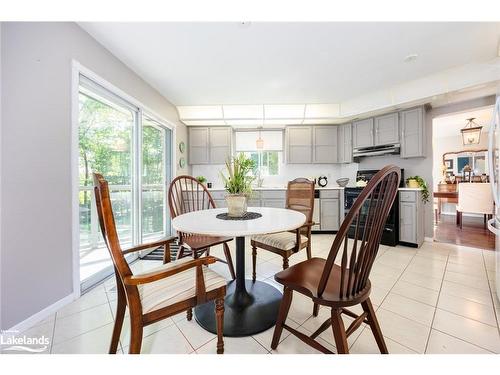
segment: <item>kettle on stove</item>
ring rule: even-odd
[[[321,187],[326,187],[328,183],[328,180],[326,176],[320,176],[317,181],[318,185]]]

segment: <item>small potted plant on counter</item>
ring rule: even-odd
[[[419,175],[415,176],[407,177],[406,182],[407,187],[412,188],[418,188],[422,190],[422,201],[425,203],[429,201],[429,193],[428,188],[426,183]]]
[[[206,185],[207,179],[203,176],[197,176],[196,179],[200,184],[205,185]]]
[[[242,153],[240,155],[226,161],[226,167],[228,174],[227,178],[221,171],[221,177],[224,183],[225,189],[227,191],[226,200],[228,208],[228,216],[233,217],[241,217],[245,215],[247,211],[247,200],[252,191],[251,185],[255,177],[252,176],[251,173],[254,167],[254,161],[248,158]]]

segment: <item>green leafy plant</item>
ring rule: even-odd
[[[203,184],[207,182],[207,179],[203,176],[197,176],[196,179],[199,183]]]
[[[227,160],[225,164],[228,176],[224,175],[221,170],[220,174],[227,192],[231,194],[239,194],[250,195],[252,191],[251,185],[255,178],[251,174],[251,173],[255,166],[255,162],[251,159],[248,158],[242,153],[235,157]]]
[[[421,177],[417,175],[418,176],[414,176],[408,177],[406,180],[407,185],[409,181],[410,180],[416,180],[419,186],[422,190],[422,200],[424,203],[429,202],[429,191],[426,183]]]

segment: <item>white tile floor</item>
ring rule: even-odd
[[[499,333],[500,303],[496,297],[494,281],[495,273],[494,252],[437,243],[426,243],[419,249],[381,246],[371,276],[373,288],[371,296],[390,353],[500,353],[500,337]],[[114,278],[111,278],[23,334],[30,335],[44,335],[51,338],[50,353],[106,353],[112,330],[116,296],[114,289]],[[195,321],[187,322],[184,313],[145,328],[142,353],[215,353],[216,343],[215,336],[199,327]],[[225,353],[271,353],[318,353],[284,330],[281,342],[276,351],[270,349],[273,328],[255,336],[243,338],[225,338]],[[318,318],[312,317],[312,303],[306,297],[295,295],[289,315],[288,324],[305,332],[312,332],[325,320],[330,312],[322,307]],[[259,279],[279,287],[273,280],[273,274],[281,270],[282,259],[268,252],[260,251],[258,257],[257,273]],[[349,338],[351,353],[379,353],[369,327],[364,325]],[[313,235],[313,256],[326,257],[333,239],[333,235]],[[127,353],[129,333],[127,319],[123,328],[119,352]],[[140,271],[157,266],[159,262],[149,261],[139,261],[133,264],[134,271]],[[333,334],[328,330],[318,338],[325,346],[334,350]],[[229,279],[229,273],[225,264],[215,264],[212,268]],[[294,264],[305,259],[305,251],[291,257],[290,263]],[[246,261],[246,273],[251,275],[249,251]],[[213,249],[213,255],[222,255],[221,249]]]

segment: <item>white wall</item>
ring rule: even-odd
[[[175,107],[114,56],[74,23],[5,23],[1,24],[1,74],[3,78],[1,90],[2,109],[1,168],[2,189],[0,198],[3,203],[1,214],[1,329],[8,329],[54,303],[71,294],[72,290],[71,163],[71,63],[74,59],[117,87],[135,98],[164,118],[177,126],[176,151],[179,140],[187,141],[187,133],[184,125],[179,122]],[[187,169],[176,173],[189,173]]]

